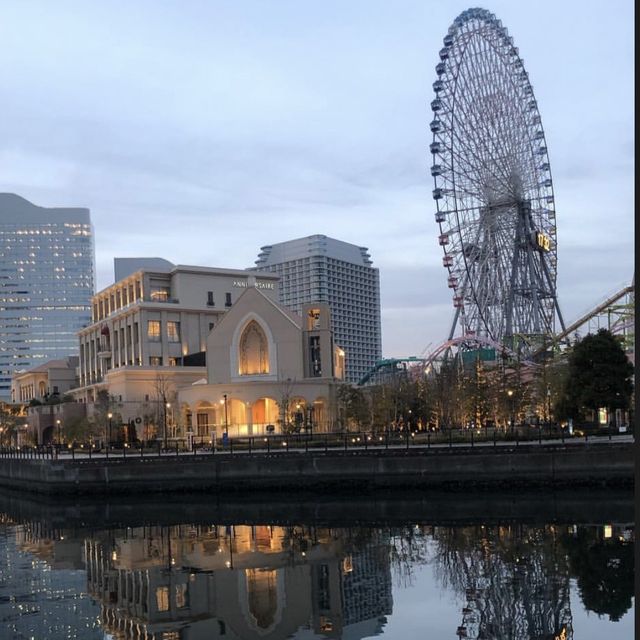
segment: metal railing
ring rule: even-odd
[[[130,443],[100,448],[87,445],[57,445],[10,447],[0,447],[0,459],[96,461],[165,458],[169,456],[185,460],[215,455],[269,455],[286,453],[319,454],[334,452],[361,452],[396,453],[408,450],[427,452],[445,452],[451,450],[470,450],[476,448],[499,450],[508,447],[588,444],[590,442],[633,441],[633,433],[619,434],[615,428],[601,429],[596,433],[577,431],[570,435],[566,430],[543,426],[506,429],[452,429],[437,431],[340,432],[316,434],[284,434],[221,439],[211,442],[207,436],[194,436],[191,442],[184,440],[174,440],[164,447],[161,441]]]

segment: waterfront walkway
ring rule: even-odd
[[[450,431],[436,434],[428,433],[406,434],[398,433],[387,433],[380,435],[357,433],[303,435],[298,434],[230,439],[224,445],[221,440],[215,445],[193,442],[191,448],[181,447],[179,443],[169,443],[166,447],[160,442],[149,445],[123,446],[117,448],[101,449],[81,446],[7,447],[0,448],[0,458],[53,460],[58,461],[94,461],[174,458],[185,461],[201,456],[245,456],[295,453],[316,455],[324,453],[348,452],[354,454],[361,452],[396,453],[409,450],[415,452],[435,452],[455,449],[461,453],[468,449],[489,448],[504,450],[516,447],[531,446],[547,447],[551,445],[574,447],[597,443],[634,443],[634,437],[631,433],[619,434],[612,431],[596,435],[590,434],[566,436],[564,432],[553,434],[549,431],[533,428],[529,431],[510,434],[496,431],[492,433],[468,431]]]
[[[349,433],[346,437],[267,439],[232,440],[223,451],[195,448],[191,451],[140,448],[96,453],[83,450],[67,449],[65,453],[45,450],[4,450],[0,452],[0,486],[57,497],[67,495],[91,495],[103,493],[204,492],[214,493],[268,491],[275,492],[310,491],[325,495],[353,492],[373,492],[381,489],[486,488],[606,486],[633,486],[635,467],[634,439],[630,434],[601,437],[541,438],[526,440],[455,440],[421,441],[363,440]]]

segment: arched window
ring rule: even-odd
[[[247,583],[248,599],[248,605],[249,611],[256,625],[260,629],[265,630],[272,626],[276,622],[275,618],[279,608],[277,584],[277,570],[257,569],[246,569],[245,574]]]
[[[267,340],[263,330],[255,320],[251,320],[245,328],[240,339],[239,348],[240,375],[247,375],[264,374],[269,373],[269,357]]]

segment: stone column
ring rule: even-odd
[[[245,405],[245,412],[247,427],[247,435],[252,437],[253,433],[253,425],[252,406],[248,401]]]

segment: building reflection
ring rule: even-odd
[[[462,596],[463,604],[457,634],[459,638],[501,640],[523,638],[537,638],[545,640],[571,640],[573,636],[572,614],[570,603],[570,578],[576,574],[571,564],[579,536],[577,526],[538,526],[514,525],[489,527],[435,527],[432,534],[436,543],[436,566],[443,584],[454,589]],[[633,534],[629,525],[606,525],[602,526],[579,527],[583,533],[592,530],[589,539],[613,539],[618,547],[611,546],[610,564],[624,553],[632,550]]]
[[[331,530],[270,526],[213,526],[144,527],[86,537],[84,547],[89,593],[100,602],[103,627],[117,639],[189,640],[200,638],[360,638],[380,633],[392,608],[391,577],[387,537],[378,532],[356,548],[344,534]]]
[[[103,637],[92,634],[105,632],[117,640],[195,640],[215,638],[305,639],[336,638],[355,640],[382,634],[392,609],[392,580],[410,588],[415,567],[431,564],[444,590],[454,590],[460,605],[459,617],[452,624],[452,637],[489,640],[532,638],[540,640],[572,640],[573,628],[570,593],[573,584],[585,609],[618,621],[633,605],[633,524],[580,525],[420,526],[389,528],[335,528],[311,526],[208,525],[144,526],[114,529],[55,530],[46,521],[14,522],[0,516],[0,524],[12,525],[16,544],[1,546],[8,584],[18,595],[0,605],[4,619],[15,619],[14,630],[24,637]],[[31,597],[33,585],[38,585],[36,598]]]

